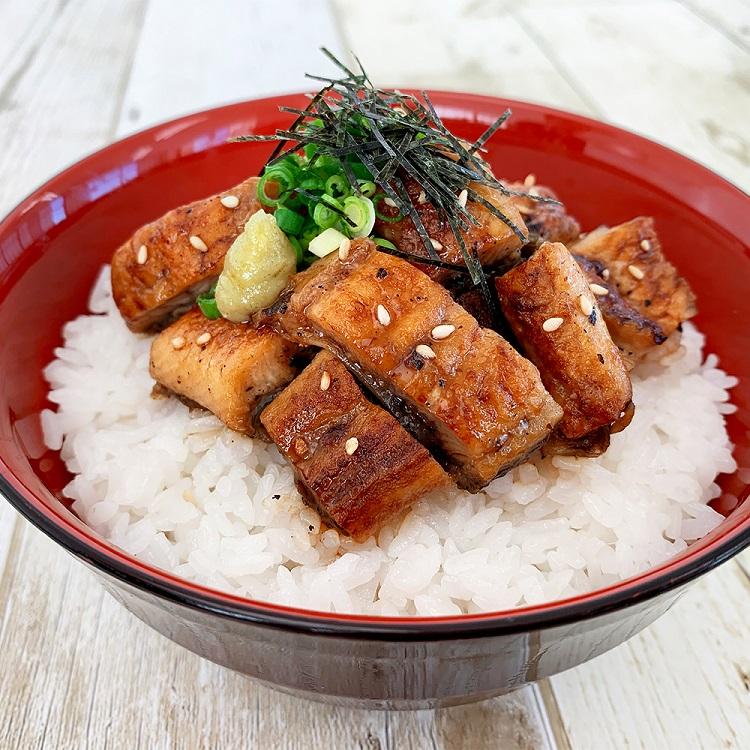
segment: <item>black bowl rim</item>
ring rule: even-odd
[[[684,586],[729,560],[750,545],[750,519],[745,519],[746,527],[728,532],[728,538],[713,545],[667,574],[654,574],[647,580],[629,586],[627,580],[614,584],[615,589],[598,595],[596,590],[571,599],[530,607],[494,612],[479,616],[457,616],[449,618],[387,618],[375,616],[339,615],[292,608],[251,600],[237,604],[217,600],[212,590],[186,581],[184,589],[180,584],[171,585],[150,573],[145,565],[129,565],[86,543],[27,500],[4,475],[0,473],[0,492],[21,515],[73,555],[120,582],[187,608],[260,626],[316,635],[384,641],[429,641],[500,636],[564,626],[605,615],[649,600]],[[497,101],[579,121],[583,124],[626,134],[693,164],[750,200],[747,193],[706,166],[662,144],[626,129],[572,112],[533,103],[480,94],[434,90],[435,98],[458,97],[465,101]],[[261,102],[299,96],[299,92],[242,101],[190,113],[154,125],[103,146],[62,169],[26,196],[0,221],[1,225],[49,182],[112,147],[192,117],[236,109]]]

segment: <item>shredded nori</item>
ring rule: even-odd
[[[380,246],[380,250],[412,261],[469,273],[474,284],[479,287],[490,309],[497,314],[497,302],[477,254],[466,247],[463,233],[479,223],[458,197],[465,188],[470,200],[480,204],[510,228],[525,243],[527,239],[522,230],[499,209],[468,186],[470,182],[486,185],[506,195],[521,195],[540,202],[557,202],[552,199],[510,190],[491,173],[486,163],[477,154],[512,114],[508,108],[471,144],[454,136],[442,122],[428,94],[423,91],[420,98],[397,91],[387,91],[374,87],[359,60],[354,56],[360,72],[355,72],[324,47],[323,52],[344,75],[339,78],[310,75],[306,77],[324,83],[305,108],[281,107],[282,111],[297,115],[291,125],[271,135],[250,135],[235,137],[232,141],[277,142],[266,163],[266,167],[307,145],[318,147],[313,159],[329,155],[339,159],[352,186],[358,185],[348,158],[358,159],[404,216],[411,218],[426,252],[424,256]],[[408,175],[416,181],[441,218],[449,225],[463,256],[464,265],[446,263],[440,259],[426,231],[415,203],[408,194],[403,178]]]

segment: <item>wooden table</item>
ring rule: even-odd
[[[323,43],[338,51],[356,50],[377,83],[478,91],[537,101],[600,117],[647,134],[707,164],[748,191],[750,181],[750,0],[576,0],[464,0],[447,2],[287,0],[283,2],[176,0],[0,0],[0,214],[58,169],[115,138],[174,115],[228,101],[308,87],[302,72],[325,69],[316,48]],[[90,573],[1,503],[0,508],[0,748],[212,748],[628,748],[750,748],[750,557],[739,558],[700,581],[675,608],[645,633],[589,664],[507,697],[461,708],[411,713],[354,711],[307,703],[268,690],[182,650],[134,619],[105,595]]]

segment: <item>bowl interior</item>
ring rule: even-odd
[[[281,102],[302,107],[306,99],[291,96],[229,106],[164,124],[109,147],[62,172],[24,201],[0,226],[0,347],[2,386],[0,390],[0,468],[7,482],[29,503],[94,544],[101,545],[72,514],[63,511],[61,490],[70,477],[56,454],[43,449],[37,414],[48,405],[42,370],[52,358],[65,322],[85,311],[88,293],[100,268],[134,229],[177,205],[224,189],[259,171],[270,148],[264,144],[226,144],[227,136],[250,132],[271,132],[290,120],[276,109]],[[487,157],[498,175],[519,180],[532,171],[541,183],[552,185],[585,229],[652,214],[669,258],[689,280],[698,296],[699,314],[695,322],[707,336],[707,350],[718,354],[723,368],[741,379],[732,396],[739,410],[727,420],[739,467],[750,466],[750,254],[750,199],[718,176],[670,151],[631,134],[583,118],[527,104],[466,95],[436,94],[434,98],[448,126],[458,135],[473,141],[507,104],[515,111],[507,127],[491,140]],[[723,493],[714,506],[729,517],[720,528],[683,554],[683,558],[693,557],[749,522],[748,471],[720,477]]]

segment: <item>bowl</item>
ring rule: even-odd
[[[243,599],[196,585],[143,563],[100,538],[70,511],[60,491],[68,478],[60,459],[41,445],[38,414],[47,404],[42,370],[61,341],[61,325],[85,310],[87,296],[100,267],[138,226],[177,205],[216,192],[260,170],[269,148],[263,144],[226,144],[227,137],[249,132],[269,133],[290,121],[278,105],[305,106],[303,94],[245,102],[179,118],[108,146],[58,174],[24,200],[0,224],[0,346],[3,384],[0,390],[0,491],[27,519],[94,571],[108,591],[142,621],[191,651],[275,687],[304,696],[371,707],[422,708],[484,699],[573,667],[623,642],[663,614],[696,578],[733,556],[750,543],[750,505],[746,471],[723,477],[715,507],[727,517],[722,524],[675,559],[621,583],[564,601],[488,614],[430,618],[382,618],[312,612]],[[616,223],[640,214],[653,215],[669,256],[697,291],[700,312],[697,322],[727,371],[740,377],[732,397],[739,410],[727,420],[739,466],[750,466],[750,247],[750,198],[714,173],[676,153],[636,135],[589,119],[540,106],[474,95],[434,92],[433,100],[450,129],[471,141],[508,105],[515,112],[506,129],[494,138],[487,157],[498,174],[516,179],[534,171],[541,183],[552,184],[587,230],[600,223]]]

